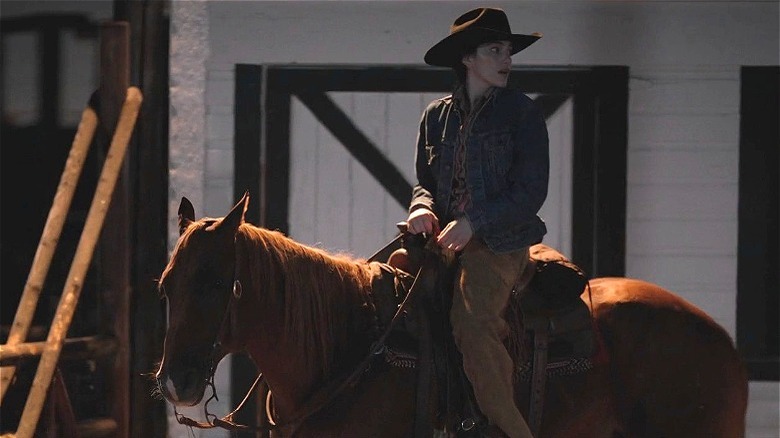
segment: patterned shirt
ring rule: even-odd
[[[456,218],[463,216],[464,212],[469,205],[470,201],[470,195],[466,183],[466,146],[468,137],[475,119],[484,105],[492,95],[495,89],[491,88],[475,102],[476,111],[471,111],[470,102],[466,94],[465,87],[460,86],[453,94],[453,98],[456,102],[456,106],[461,114],[461,125],[458,132],[454,163],[452,193],[449,209],[453,217]]]

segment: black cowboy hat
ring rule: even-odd
[[[538,32],[530,35],[512,33],[509,24],[506,14],[502,9],[484,7],[471,10],[458,17],[450,28],[450,34],[428,50],[424,57],[424,61],[428,64],[435,66],[452,67],[461,61],[464,50],[474,47],[486,42],[497,41],[510,41],[512,45],[512,55],[526,48],[542,37]]]

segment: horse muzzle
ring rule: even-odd
[[[193,406],[199,403],[202,399],[205,393],[205,389],[209,382],[210,374],[207,369],[205,372],[200,368],[184,368],[175,370],[167,369],[162,366],[155,376],[159,388],[164,397],[170,402],[176,406]]]

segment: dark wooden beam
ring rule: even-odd
[[[592,277],[596,275],[595,256],[596,239],[595,202],[595,170],[593,166],[596,145],[595,130],[595,105],[596,97],[592,88],[586,85],[581,87],[582,91],[574,95],[573,102],[573,115],[572,202],[572,261],[584,270],[586,274]]]
[[[132,218],[130,225],[132,256],[131,282],[133,293],[130,299],[130,339],[128,412],[123,414],[121,404],[115,403],[112,414],[118,425],[118,436],[137,437],[162,436],[167,433],[167,414],[164,400],[149,396],[157,384],[151,377],[163,353],[163,340],[166,328],[165,304],[158,295],[155,282],[167,260],[168,199],[169,67],[169,18],[167,0],[149,0],[139,1],[123,0],[115,2],[115,17],[128,22],[130,27],[130,82],[137,85],[144,93],[144,105],[136,128],[135,145],[130,151],[130,179],[128,195],[128,209]],[[132,421],[142,417],[147,421]],[[123,396],[115,392],[114,397]]]
[[[115,359],[105,368],[95,371],[112,382],[105,400],[119,428],[117,436],[124,437],[128,434],[130,419],[131,306],[130,298],[132,294],[131,272],[133,249],[131,229],[133,222],[129,196],[131,188],[129,172],[131,157],[138,143],[131,140],[111,197],[101,234],[99,250],[95,259],[99,267],[99,298],[94,311],[101,315],[99,322],[99,331],[116,337],[118,343]],[[96,152],[101,156],[100,161],[105,161],[130,84],[130,24],[124,21],[110,21],[100,24],[100,82],[98,92],[99,109],[98,113],[100,122],[96,136],[97,144]]]
[[[591,164],[595,178],[594,194],[595,234],[594,239],[595,247],[593,275],[601,276],[625,276],[626,203],[627,169],[628,94],[629,71],[627,67],[595,67],[593,71],[596,96],[595,119],[595,155]]]
[[[267,167],[262,166],[261,158],[262,150],[262,132],[268,125],[264,116],[262,101],[262,93],[264,85],[263,66],[238,64],[235,69],[234,120],[234,199],[238,200],[247,189],[250,193],[250,202],[246,215],[246,220],[256,225],[262,226],[267,223],[264,213],[266,203],[263,191],[265,186],[263,182],[267,180]],[[244,392],[255,378],[257,371],[251,359],[244,355],[233,355],[231,362],[231,406],[239,406],[244,396]],[[235,421],[250,426],[257,426],[258,403],[255,397],[250,397],[242,410],[237,413]],[[255,437],[253,433],[234,433],[240,437]],[[289,189],[282,185],[285,195]],[[281,171],[289,172],[288,167]]]
[[[533,101],[540,107],[545,119],[548,119],[553,116],[564,103],[572,97],[570,95],[562,94],[543,94],[536,97]]]
[[[737,296],[737,346],[746,359],[751,379],[777,381],[780,377],[779,343],[780,327],[779,321],[780,259],[780,216],[778,211],[780,202],[780,155],[777,150],[780,143],[780,133],[777,122],[780,118],[780,68],[775,66],[759,67],[745,66],[741,71],[738,229]]]
[[[263,82],[262,67],[252,65],[238,64],[235,69],[234,118],[234,173],[235,177],[233,198],[237,201],[247,189],[250,193],[250,203],[246,216],[247,221],[257,225],[264,223],[261,214],[262,204],[261,181],[265,175],[265,171],[261,166],[261,133],[265,126],[261,99]]]
[[[262,186],[262,226],[289,234],[290,155],[290,117],[291,99],[288,93],[278,91],[269,87],[266,94],[266,107],[268,111],[266,117],[265,165],[263,169],[264,177],[261,182]]]

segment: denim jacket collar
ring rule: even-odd
[[[471,111],[470,99],[468,97],[465,84],[459,84],[454,90],[452,95],[454,105],[463,117],[467,116]],[[496,87],[490,87],[475,103],[474,108],[479,108],[487,102],[496,92]]]

